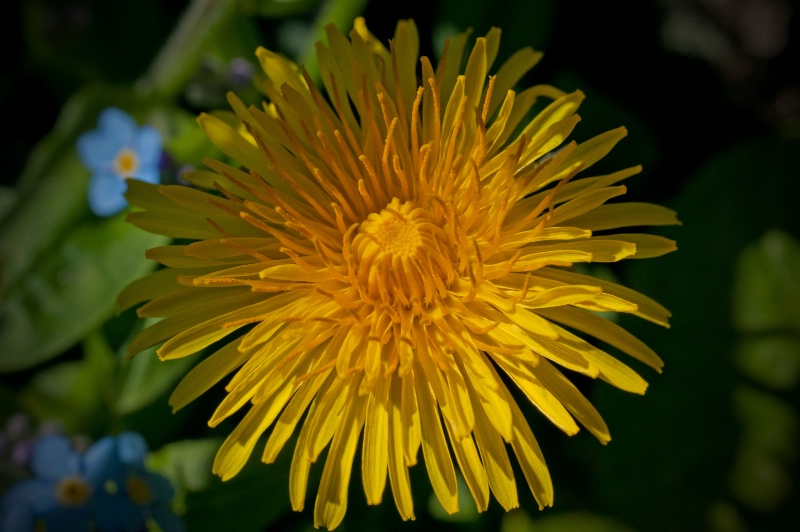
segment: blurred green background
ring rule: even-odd
[[[434,501],[423,467],[411,469],[417,521],[402,523],[389,495],[379,507],[366,507],[358,474],[352,477],[349,511],[340,530],[412,530],[434,526],[442,530],[563,531],[788,530],[799,524],[798,449],[800,400],[800,6],[788,0],[601,0],[429,0],[425,2],[290,0],[117,0],[29,0],[11,3],[3,18],[9,45],[0,84],[4,136],[0,180],[0,426],[15,413],[24,412],[34,424],[58,418],[67,433],[96,438],[123,430],[141,431],[153,449],[152,466],[170,476],[180,490],[176,505],[190,531],[312,530],[312,501],[303,513],[292,513],[288,501],[288,451],[271,467],[259,463],[257,455],[239,476],[224,485],[209,473],[213,451],[232,425],[210,429],[205,425],[222,393],[213,391],[177,414],[171,414],[165,398],[193,360],[159,363],[151,350],[128,362],[121,355],[139,323],[133,310],[117,315],[113,303],[120,288],[151,268],[142,252],[164,241],[125,224],[122,215],[102,220],[89,212],[84,193],[89,176],[74,153],[76,136],[94,127],[99,110],[114,104],[162,130],[174,173],[215,152],[194,123],[196,113],[226,107],[225,91],[235,88],[245,101],[259,101],[255,88],[234,78],[237,70],[256,65],[254,50],[259,44],[309,64],[311,45],[329,20],[348,31],[353,17],[363,13],[372,32],[386,43],[399,18],[413,18],[420,29],[422,54],[437,58],[445,37],[470,27],[480,36],[494,25],[503,30],[499,61],[525,45],[546,52],[543,61],[523,80],[587,93],[575,137],[580,141],[623,124],[630,134],[602,163],[605,170],[643,163],[645,172],[628,182],[628,200],[661,203],[677,210],[683,225],[658,232],[677,240],[679,251],[665,257],[595,269],[653,297],[674,312],[670,331],[631,318],[620,321],[659,353],[666,363],[663,375],[634,365],[651,384],[645,397],[632,396],[599,382],[574,378],[607,420],[613,439],[605,448],[584,431],[569,439],[530,409],[526,411],[552,472],[556,496],[554,508],[539,512],[529,492],[520,488],[520,510],[505,514],[495,502],[479,516],[465,499],[461,513],[450,517]]]

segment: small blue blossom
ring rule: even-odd
[[[83,163],[93,174],[88,189],[88,199],[91,210],[98,216],[110,216],[124,209],[128,205],[124,195],[126,188],[125,179],[134,178],[151,183],[157,183],[159,179],[159,166],[162,150],[162,138],[157,130],[147,125],[139,127],[133,118],[125,112],[115,107],[110,107],[103,110],[98,119],[98,128],[85,133],[78,138],[77,151]]]
[[[94,504],[94,514],[98,529],[109,532],[116,531],[125,532],[143,530],[147,521],[152,518],[164,532],[183,532],[185,528],[183,522],[171,511],[170,504],[176,492],[166,477],[146,470],[144,462],[148,451],[146,442],[141,435],[131,432],[125,432],[114,438],[114,458],[113,475],[110,482],[106,483],[106,490],[98,494]]]
[[[4,496],[2,502],[2,529],[21,532],[43,529],[49,532],[69,532],[89,530],[92,519],[92,500],[94,493],[101,489],[108,475],[106,464],[110,463],[109,455],[113,448],[107,445],[94,445],[82,455],[75,452],[67,438],[59,435],[42,437],[33,448],[30,465],[34,477],[17,483]]]

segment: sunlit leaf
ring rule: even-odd
[[[125,286],[151,269],[154,265],[144,258],[144,250],[167,242],[165,238],[143,232],[125,222],[122,215],[112,219],[99,220],[79,226],[68,233],[17,283],[9,289],[0,313],[0,371],[11,371],[29,367],[53,357],[76,343],[86,334],[97,327],[113,313],[115,296]]]
[[[215,455],[222,441],[215,439],[199,439],[197,440],[184,440],[168,444],[157,451],[151,453],[148,458],[148,466],[169,478],[177,489],[193,492],[205,489],[218,480],[211,472],[211,467]]]

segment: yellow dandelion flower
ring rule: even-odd
[[[659,256],[675,249],[674,242],[651,234],[607,232],[616,228],[678,223],[672,210],[645,203],[606,203],[627,190],[619,182],[641,171],[639,166],[600,176],[575,178],[600,159],[627,133],[620,127],[579,144],[568,142],[583,95],[540,84],[517,93],[512,88],[542,55],[530,49],[519,50],[493,72],[501,31],[493,29],[468,49],[466,32],[449,42],[437,67],[420,55],[417,30],[412,21],[400,22],[387,49],[358,18],[348,38],[332,26],[316,49],[325,93],[316,88],[303,69],[271,51],[258,49],[268,103],[258,109],[229,96],[234,113],[201,115],[198,121],[213,142],[237,164],[206,160],[212,171],[196,171],[190,178],[202,189],[129,182],[130,221],[145,230],[195,242],[151,249],[147,256],[167,266],[132,284],[119,298],[123,309],[142,302],[138,315],[162,319],[143,331],[131,345],[131,353],[158,344],[162,360],[190,356],[213,344],[215,350],[186,375],[169,401],[178,410],[233,372],[225,397],[209,421],[212,427],[243,408],[247,412],[219,450],[212,470],[228,480],[245,465],[260,436],[271,428],[261,460],[272,463],[300,424],[288,485],[294,510],[303,509],[310,466],[328,448],[314,510],[316,526],[334,528],[343,520],[354,457],[361,439],[361,475],[367,503],[380,504],[388,483],[402,519],[414,519],[409,473],[421,453],[435,494],[447,512],[458,512],[457,468],[481,512],[487,508],[490,491],[505,510],[519,506],[509,445],[540,508],[553,504],[552,482],[539,447],[506,382],[511,382],[554,424],[571,436],[581,423],[604,444],[610,439],[607,427],[593,406],[562,373],[561,368],[599,378],[623,390],[643,394],[647,383],[634,371],[575,333],[592,336],[659,370],[663,363],[651,349],[597,312],[627,312],[666,326],[669,314],[661,305],[633,290],[574,271],[573,264]],[[539,100],[548,104],[531,119],[530,111]]]

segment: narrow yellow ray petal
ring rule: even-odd
[[[210,114],[203,113],[197,119],[198,123],[213,144],[234,160],[239,162],[248,168],[265,177],[273,175],[267,164],[267,159],[259,149],[248,141],[233,127],[217,117]],[[278,188],[286,187],[277,182],[271,183]]]
[[[514,438],[510,443],[533,495],[542,510],[544,506],[552,506],[553,500],[553,485],[540,448],[533,435],[527,422],[516,404],[509,396],[510,405],[514,419]]]
[[[193,368],[179,383],[170,396],[169,403],[174,412],[182,408],[205,392],[241,365],[250,357],[250,352],[240,352],[236,343],[232,342],[226,345],[207,357]]]
[[[351,471],[360,433],[364,422],[367,399],[358,395],[358,384],[355,380],[349,387],[347,394],[348,407],[344,410],[341,422],[334,436],[324,467],[316,500],[314,512],[314,527],[324,526],[329,530],[336,528],[341,522],[344,517],[347,507],[347,495]]]
[[[181,288],[182,286],[177,281],[177,277],[181,274],[173,269],[159,269],[129,284],[117,297],[117,305],[120,313],[137,304]],[[213,268],[207,271],[213,271]]]
[[[333,437],[341,421],[341,413],[348,397],[348,391],[352,386],[351,379],[336,378],[324,394],[320,394],[315,402],[318,403],[318,407],[313,413],[309,412],[304,425],[309,427],[310,432],[305,450],[307,456],[312,462],[316,461],[319,455]]]
[[[629,258],[641,259],[658,257],[678,249],[675,241],[667,238],[656,235],[637,233],[626,233],[605,236],[593,237],[596,239],[603,239],[623,241],[635,244],[636,248],[636,253]]]
[[[526,72],[532,68],[540,61],[543,56],[542,52],[537,52],[530,48],[524,48],[517,51],[510,56],[497,71],[496,78],[495,94],[502,95],[513,88],[518,81],[524,76]],[[491,103],[489,109],[489,116],[493,115],[500,103],[500,99],[494,99]]]
[[[623,390],[643,395],[648,385],[639,375],[623,363],[578,337],[559,327],[559,333],[562,345],[578,353],[589,362],[591,366],[598,368],[600,378]]]
[[[548,267],[544,267],[536,271],[537,276],[555,281],[572,284],[589,284],[596,285],[602,288],[604,293],[617,296],[636,305],[637,309],[634,314],[665,327],[669,326],[668,320],[671,315],[667,309],[653,300],[629,288],[595,277]]]
[[[220,313],[227,313],[232,316],[239,316],[242,309],[261,302],[264,298],[248,292],[242,292],[236,297],[216,305],[204,305],[200,307],[184,307],[184,312],[179,315],[163,319],[144,329],[129,345],[127,351],[129,357],[147,348],[158,344],[183,332],[197,324],[203,324],[220,317]]]
[[[555,367],[545,360],[541,360],[539,365],[530,369],[542,383],[577,419],[585,427],[603,444],[607,443],[611,438],[607,427],[601,416],[594,407],[567,378],[562,375]]]
[[[476,408],[475,438],[486,473],[490,488],[495,497],[503,508],[507,511],[519,507],[517,489],[512,468],[505,445],[500,436],[493,428],[487,417],[491,413],[485,413],[482,408]],[[474,397],[473,392],[473,401],[478,401]]]
[[[268,440],[262,455],[262,462],[271,463],[277,458],[278,454],[295,429],[303,414],[318,393],[324,394],[333,381],[332,369],[328,369],[308,379],[300,385],[297,391],[277,420]],[[326,358],[322,356],[316,368],[323,367],[327,364],[328,360],[333,358],[333,354],[326,353]]]
[[[570,436],[577,433],[579,428],[564,406],[551,392],[548,387],[544,386],[525,366],[515,361],[512,357],[499,354],[489,354],[497,363],[511,378],[533,404],[554,424]]]
[[[675,211],[659,205],[646,203],[628,202],[600,206],[592,211],[583,214],[572,219],[570,222],[594,231],[635,226],[652,226],[675,225],[680,224]]]
[[[362,451],[362,480],[368,505],[377,505],[382,501],[386,480],[388,460],[389,430],[389,422],[388,399],[390,378],[379,378],[368,399]]]
[[[221,446],[215,458],[212,471],[221,477],[224,482],[237,474],[248,460],[259,437],[272,423],[285,404],[284,400],[253,405],[248,412]]]
[[[400,379],[393,378],[391,382],[391,389],[389,397],[389,427],[388,450],[388,469],[391,488],[396,506],[403,520],[415,519],[413,508],[413,499],[411,490],[410,479],[404,455],[404,439],[405,427],[402,412],[402,395]]]
[[[403,449],[407,466],[414,466],[417,462],[417,456],[421,441],[421,429],[420,414],[416,390],[416,386],[422,384],[415,384],[417,371],[411,370],[405,376],[401,378],[402,386],[401,412],[403,428]]]
[[[447,430],[449,439],[460,470],[471,494],[476,504],[478,512],[483,512],[488,508],[489,498],[489,488],[487,474],[483,466],[474,441],[470,435],[462,438],[455,436],[449,424],[445,423]]]
[[[243,305],[236,309],[200,323],[175,335],[158,350],[159,357],[166,360],[189,355],[234,332],[244,324],[224,325],[246,318],[263,315],[268,312],[275,310],[299,297],[296,293],[288,292],[264,299],[262,295],[256,303]],[[253,294],[245,294],[252,300]]]
[[[445,510],[450,514],[457,513],[459,509],[455,471],[441,424],[437,405],[428,385],[425,381],[418,379],[415,388],[419,406],[422,448],[426,467],[434,492]]]
[[[548,319],[555,321],[590,335],[617,348],[660,372],[663,367],[663,362],[656,353],[640,340],[618,325],[600,316],[584,310],[567,307],[542,309],[537,312]]]

